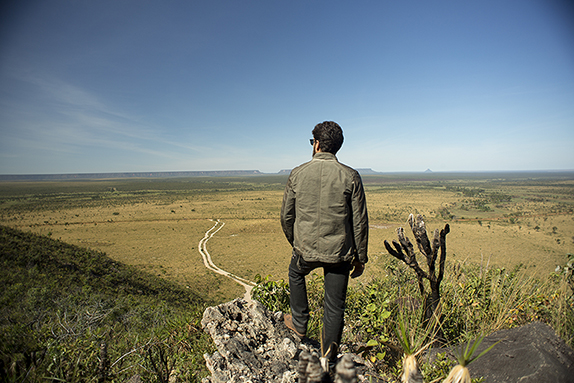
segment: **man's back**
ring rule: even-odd
[[[296,252],[309,262],[317,261],[329,263],[335,263],[352,260],[357,254],[362,263],[367,263],[367,242],[368,222],[365,199],[361,179],[357,171],[338,162],[334,154],[323,152],[315,153],[312,160],[294,169],[289,178],[283,202],[281,222],[286,235]]]

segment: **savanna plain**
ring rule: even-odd
[[[74,181],[0,182],[0,221],[3,225],[48,236],[72,244],[101,251],[116,260],[195,289],[217,303],[242,295],[242,287],[222,276],[214,274],[205,268],[198,247],[200,241],[217,220],[225,224],[208,242],[208,250],[215,264],[225,270],[250,280],[257,275],[274,279],[286,279],[290,248],[282,233],[279,217],[286,176],[269,176],[232,178],[114,179]],[[396,239],[396,228],[403,227],[410,233],[406,221],[409,214],[422,214],[429,232],[450,225],[451,231],[447,238],[447,258],[450,262],[469,263],[510,268],[520,264],[541,277],[564,263],[566,254],[574,252],[574,175],[558,173],[472,174],[363,175],[370,219],[369,263],[363,281],[379,274],[381,261],[390,256],[384,248],[383,241]]]
[[[0,378],[16,381],[125,381],[136,373],[147,381],[167,382],[177,374],[179,381],[200,381],[207,373],[202,356],[215,348],[200,326],[203,308],[245,295],[243,286],[205,268],[199,246],[208,235],[206,247],[215,266],[245,279],[258,282],[253,295],[271,310],[288,311],[287,267],[292,253],[278,222],[286,175],[259,175],[237,177],[143,178],[46,181],[0,181],[0,291]],[[389,345],[399,345],[397,323],[410,327],[411,341],[424,340],[422,312],[424,304],[412,309],[399,303],[420,301],[414,272],[387,252],[383,242],[397,239],[397,229],[401,226],[414,244],[414,239],[407,222],[409,214],[422,215],[431,239],[433,230],[451,226],[446,239],[446,268],[442,289],[440,323],[446,344],[458,344],[498,330],[536,321],[548,323],[571,346],[574,342],[574,172],[515,173],[439,173],[363,175],[370,222],[369,261],[364,275],[350,284],[343,341],[349,351],[361,353],[383,375],[395,378],[400,374],[401,353]],[[318,340],[322,307],[321,272],[309,277],[311,320],[307,335]],[[422,368],[427,381],[444,378],[452,364],[445,359]],[[426,264],[419,253],[419,264]]]

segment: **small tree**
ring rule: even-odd
[[[398,241],[392,240],[392,247],[385,239],[384,244],[389,253],[406,264],[415,271],[420,292],[424,302],[424,313],[426,321],[437,317],[440,300],[440,284],[443,278],[446,258],[446,235],[450,232],[450,228],[448,224],[441,230],[435,229],[432,244],[427,235],[425,224],[421,215],[417,215],[416,221],[413,214],[409,214],[408,222],[415,237],[420,252],[425,256],[428,268],[427,272],[421,268],[416,258],[416,254],[413,245],[405,235],[403,227],[397,228]],[[428,280],[430,285],[430,293],[425,290],[424,279]],[[440,339],[444,338],[440,329],[437,334]],[[436,264],[437,258],[439,259],[438,270],[437,275]]]

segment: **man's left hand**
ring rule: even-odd
[[[352,262],[353,270],[350,276],[352,278],[356,278],[362,275],[364,271],[365,267],[365,264],[358,261],[359,260],[355,260]]]

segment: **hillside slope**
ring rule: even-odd
[[[67,244],[49,238],[0,226],[0,381],[22,380],[35,381],[46,378],[70,381],[124,381],[137,373],[146,381],[162,381],[176,372],[182,381],[199,381],[206,371],[202,356],[206,349],[212,348],[210,339],[201,331],[199,324],[204,308],[209,304],[191,290],[114,261],[102,253]]]

